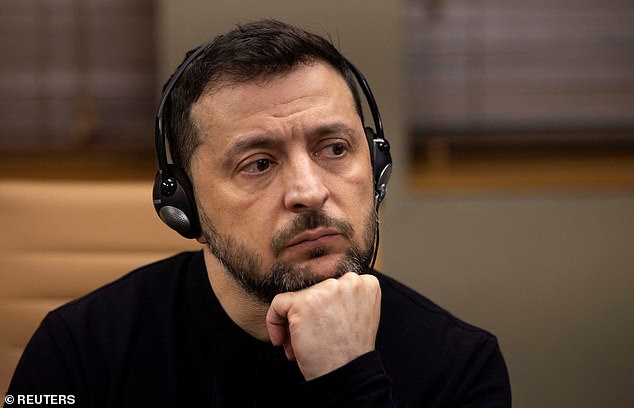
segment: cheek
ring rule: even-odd
[[[374,192],[373,173],[373,169],[369,150],[366,144],[362,160],[362,164],[358,170],[361,173],[359,177],[359,182],[364,184],[366,190],[372,197]]]
[[[373,173],[371,163],[368,155],[367,160],[365,160],[354,167],[349,176],[350,183],[354,186],[355,194],[359,196],[356,199],[356,204],[365,203],[365,200],[373,200],[374,192]]]
[[[197,196],[198,205],[215,225],[218,233],[231,236],[241,241],[253,241],[253,245],[257,246],[256,241],[266,241],[267,234],[271,235],[271,219],[274,209],[272,199],[264,194],[251,194],[237,193],[229,186],[221,183],[198,190]]]
[[[343,209],[344,217],[353,222],[358,233],[362,233],[366,227],[367,222],[369,215],[373,213],[374,203],[374,187],[372,175],[369,163],[364,163],[353,170],[355,171],[349,173],[344,182],[340,181],[335,183],[337,190],[337,199],[339,206]]]
[[[368,163],[363,167],[362,174],[358,179],[358,196],[355,201],[358,210],[357,212],[361,218],[361,223],[365,226],[367,222],[369,214],[373,214],[374,210],[374,200],[375,194],[372,168],[368,157]]]
[[[235,226],[248,227],[253,221],[248,217],[249,209],[255,205],[255,200],[252,198],[237,197],[227,193],[226,189],[220,188],[217,186],[199,190],[197,196],[198,206],[203,209],[220,231],[234,233],[234,230],[240,230]],[[238,224],[235,220],[244,220]]]

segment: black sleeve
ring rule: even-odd
[[[511,407],[511,392],[508,372],[496,338],[492,336],[480,346],[469,360],[461,377],[454,395],[452,406],[464,408],[488,407],[495,408],[506,408]]]
[[[85,383],[82,377],[82,364],[73,340],[62,319],[55,312],[51,312],[44,319],[27,345],[17,366],[10,384],[7,394],[15,397],[17,402],[18,395],[50,395],[71,397],[75,402],[74,406],[88,406]],[[48,406],[46,403],[37,406]]]
[[[374,408],[395,407],[392,397],[392,381],[385,372],[379,354],[374,351],[365,354],[345,365],[325,375],[304,383],[304,393],[311,406],[322,408],[334,408],[338,407],[355,408],[370,407]]]
[[[350,363],[330,373],[304,384],[304,391],[306,398],[314,407],[325,408],[348,407],[352,408],[369,407],[398,407],[392,395],[392,381],[385,371],[378,352],[374,351],[361,356]],[[486,408],[511,408],[511,391],[507,369],[495,337],[490,337],[473,355],[462,373],[455,373],[454,378],[448,379],[443,391],[429,402],[424,404],[419,408],[435,407]]]

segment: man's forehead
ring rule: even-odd
[[[319,108],[333,107],[332,114],[356,114],[354,99],[348,85],[338,71],[323,62],[311,65],[303,65],[283,75],[277,75],[265,81],[255,81],[240,83],[227,83],[214,91],[202,95],[193,105],[190,113],[192,121],[199,131],[199,135],[204,136],[205,129],[231,127],[235,126],[238,121],[264,112],[271,117],[283,117],[304,110]]]

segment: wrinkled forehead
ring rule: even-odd
[[[217,128],[222,125],[230,125],[234,122],[259,112],[264,112],[273,117],[282,117],[305,110],[323,108],[326,113],[326,108],[333,107],[331,114],[353,115],[358,118],[354,98],[344,78],[332,67],[324,62],[315,64],[298,66],[284,74],[279,74],[245,82],[225,81],[222,86],[218,86],[202,95],[193,105],[190,113],[192,121],[200,135],[204,134],[205,128]]]

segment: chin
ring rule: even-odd
[[[327,254],[314,257],[306,261],[298,263],[298,266],[307,268],[314,277],[314,280],[321,281],[330,278],[337,278],[344,274],[347,271],[340,270],[341,262],[343,256],[339,254]]]

